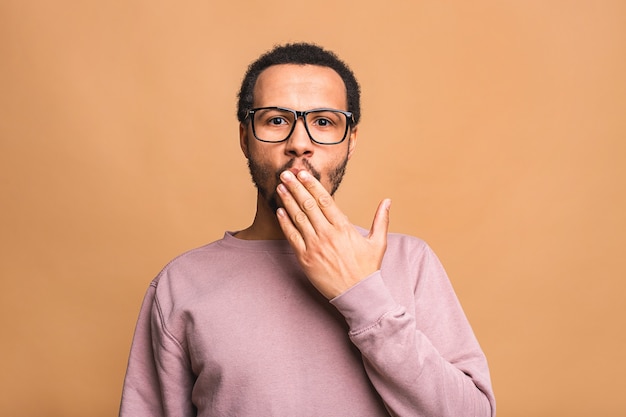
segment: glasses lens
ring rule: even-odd
[[[296,116],[295,112],[285,109],[277,108],[268,108],[264,109],[258,109],[254,111],[252,122],[257,139],[267,142],[280,142],[286,140],[292,132],[296,121]],[[310,137],[316,142],[324,144],[333,144],[342,142],[347,132],[348,121],[348,117],[340,111],[328,110],[311,111],[306,114],[306,126]]]
[[[308,112],[306,116],[306,121],[309,133],[316,142],[327,144],[339,143],[343,140],[347,131],[347,116],[341,112],[330,110]]]
[[[253,122],[256,136],[260,140],[270,142],[279,142],[285,140],[290,135],[295,119],[295,114],[290,111],[277,108],[270,108],[256,110],[253,117]]]

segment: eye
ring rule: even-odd
[[[267,123],[271,125],[276,126],[284,125],[288,123],[286,119],[285,121],[285,118],[278,116],[276,116],[269,119],[268,119]]]
[[[315,124],[321,127],[327,127],[331,125],[332,123],[331,121],[325,118],[323,118],[319,117],[315,122]]]
[[[318,128],[322,129],[326,129],[335,128],[342,125],[341,114],[336,113],[331,111],[320,111],[320,112],[309,113],[309,125]]]
[[[257,127],[261,125],[274,128],[281,128],[290,126],[292,123],[293,116],[290,112],[272,108],[270,109],[262,109],[255,113],[255,120],[257,123]]]

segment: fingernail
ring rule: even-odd
[[[281,177],[284,180],[290,180],[294,178],[294,176],[292,172],[287,170],[282,172]]]

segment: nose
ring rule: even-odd
[[[306,130],[303,117],[296,118],[294,130],[285,143],[285,153],[291,156],[310,156],[313,152],[314,146]]]

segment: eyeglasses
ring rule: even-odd
[[[247,116],[251,119],[253,133],[256,139],[263,142],[277,143],[287,140],[293,133],[298,118],[302,117],[306,131],[310,139],[317,144],[326,145],[338,144],[344,141],[354,120],[351,112],[326,108],[321,108],[304,111],[299,111],[281,107],[263,107],[249,110]]]

